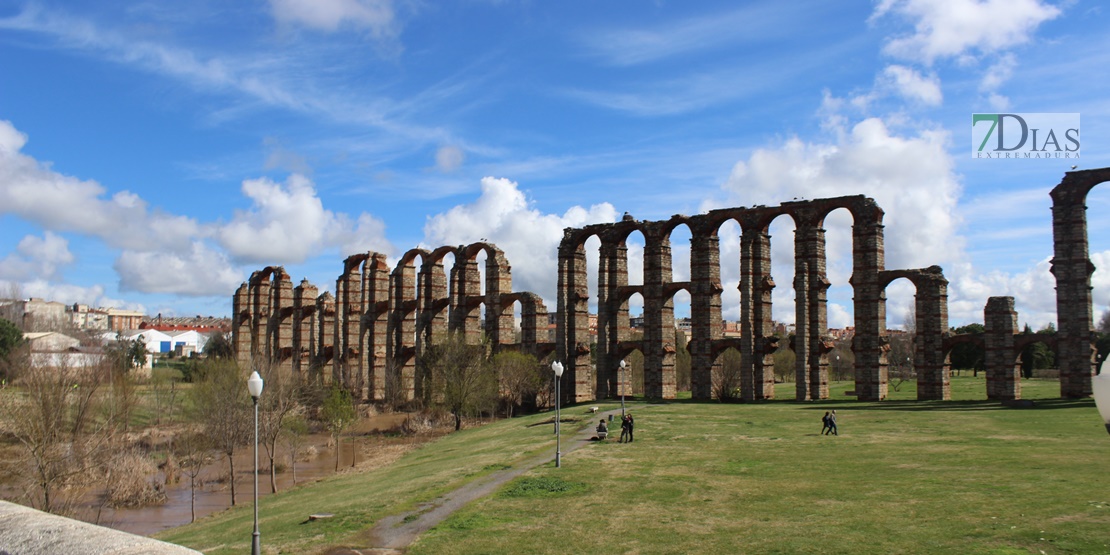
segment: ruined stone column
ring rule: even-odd
[[[293,349],[292,363],[293,367],[293,375],[301,382],[305,381],[308,377],[312,359],[312,321],[319,289],[305,279],[293,290],[293,331],[292,335]]]
[[[250,298],[250,289],[247,283],[243,282],[237,289],[233,297],[232,342],[235,352],[235,359],[242,369],[249,367],[251,354],[254,350],[251,331],[252,325],[252,314]]]
[[[771,295],[775,284],[770,273],[770,236],[767,232],[767,226],[753,217],[742,223],[741,252],[741,275],[742,361],[741,396],[742,400],[772,399],[774,395],[774,369],[773,354],[778,342],[773,336],[772,307]]]
[[[795,354],[795,390],[796,400],[802,401],[810,399],[809,372],[811,331],[809,322],[811,265],[813,256],[812,252],[813,228],[812,222],[796,218],[794,257],[795,267],[793,285],[795,293],[795,332],[793,340],[793,350]]]
[[[827,353],[830,349],[831,340],[827,338],[827,291],[830,285],[826,273],[825,232],[821,224],[821,216],[809,206],[796,211],[798,223],[795,232],[795,291],[796,323],[795,344],[796,366],[796,400],[828,399],[829,394]]]
[[[619,288],[627,284],[627,250],[623,238],[617,234],[607,233],[602,236],[599,260],[598,285],[597,351],[595,354],[596,364],[594,397],[598,399],[611,398],[618,395],[617,372],[613,372],[613,363],[618,360],[620,334],[618,314],[623,306],[627,315],[627,305],[620,302],[618,295]]]
[[[268,323],[267,334],[269,341],[269,348],[267,352],[268,362],[283,376],[290,376],[292,371],[291,355],[292,347],[292,286],[288,275],[281,266],[273,270],[273,282],[270,288],[270,319]]]
[[[339,383],[357,400],[362,400],[362,391],[366,380],[361,374],[360,361],[361,357],[360,344],[363,307],[362,276],[358,266],[368,257],[365,253],[351,256],[344,260],[344,272],[338,278],[336,284],[337,316],[335,341],[337,349],[336,357],[333,361],[333,378]]]
[[[1063,180],[1050,193],[1052,200],[1054,252],[1051,269],[1056,280],[1058,331],[1058,347],[1057,360],[1062,398],[1080,398],[1089,396],[1095,371],[1091,290],[1091,276],[1095,269],[1089,258],[1085,199],[1090,190],[1098,184],[1110,180],[1110,168],[1067,172]]]
[[[645,238],[644,261],[644,393],[647,398],[674,399],[676,391],[675,360],[676,349],[673,310],[673,298],[664,292],[664,286],[672,282],[671,253],[669,239],[661,222],[644,223],[643,231]]]
[[[883,336],[886,321],[884,288],[879,284],[879,272],[884,269],[885,257],[882,218],[884,213],[871,199],[867,199],[866,204],[853,210],[853,274],[850,281],[854,291],[854,308],[855,334],[853,340],[853,350],[855,355],[856,395],[859,400],[876,401],[886,399],[888,392],[888,381],[886,355],[889,347]]]
[[[250,278],[250,297],[252,319],[251,338],[251,352],[247,361],[248,368],[254,360],[264,356],[268,357],[271,350],[271,344],[268,332],[269,328],[270,306],[270,283],[268,274],[265,270],[253,272]]]
[[[592,371],[590,357],[591,348],[588,323],[589,311],[589,298],[584,237],[580,240],[573,228],[567,228],[559,248],[557,359],[565,366],[561,391],[564,402],[577,402],[589,400],[592,395]]]
[[[509,295],[512,291],[511,267],[501,250],[490,247],[486,260],[485,325],[485,332],[495,352],[503,345],[515,343],[515,336],[513,312],[513,302],[503,302],[503,296]]]
[[[395,397],[404,400],[412,400],[414,395],[416,336],[416,317],[417,309],[415,269],[410,261],[402,260],[391,274],[391,300],[393,307],[389,329],[389,359],[393,361],[393,369],[398,375],[389,385],[399,389]],[[391,391],[386,394],[392,397]]]
[[[481,279],[477,260],[468,256],[461,249],[456,255],[453,273],[456,277],[451,293],[450,326],[451,331],[462,333],[467,344],[475,345],[481,343],[481,330],[480,307],[472,302],[471,298],[481,298]]]
[[[947,306],[947,282],[940,266],[932,266],[921,271],[915,282],[916,287],[915,304],[916,319],[915,356],[915,367],[917,371],[917,400],[951,400],[950,377],[950,370],[944,348],[944,338],[949,329]]]
[[[713,341],[723,338],[722,320],[720,262],[719,240],[716,229],[704,223],[702,219],[696,219],[690,222],[691,234],[691,339],[688,344],[691,357],[691,395],[694,400],[708,400],[712,398],[712,384],[715,361],[713,355]]]
[[[378,253],[370,253],[370,258],[367,262],[363,273],[364,313],[363,324],[360,334],[360,349],[362,353],[366,376],[366,398],[371,401],[384,401],[386,397],[386,382],[388,343],[389,301],[389,270],[385,255]]]
[[[318,373],[313,379],[319,383],[325,382],[330,383],[330,373],[323,371],[334,358],[336,347],[334,343],[334,333],[336,321],[336,300],[328,291],[317,297],[317,317],[315,321],[315,332],[317,352],[317,362],[313,366]]]
[[[984,334],[987,399],[992,400],[1015,400],[1021,398],[1021,369],[1015,346],[1015,337],[1018,332],[1018,319],[1013,296],[989,297],[984,309],[985,332]]]

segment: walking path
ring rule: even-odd
[[[550,463],[553,458],[551,453],[544,453],[505,470],[497,471],[469,483],[430,502],[421,504],[413,511],[383,518],[365,534],[363,541],[372,547],[353,549],[344,548],[330,551],[328,555],[398,555],[421,534],[442,522],[456,511],[471,501],[487,496],[509,481],[540,465]],[[565,441],[561,451],[565,455],[585,445],[596,435],[595,426],[591,424],[573,436],[569,441]],[[590,414],[593,420],[608,419],[609,414],[619,416],[620,409]],[[613,422],[618,425],[615,431],[611,428],[610,433],[619,432],[619,423]]]

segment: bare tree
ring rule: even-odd
[[[507,407],[507,416],[512,418],[514,407],[522,404],[525,399],[529,397],[534,401],[536,395],[546,382],[546,373],[542,372],[538,362],[533,356],[516,352],[502,352],[494,356],[491,360],[491,364],[498,377],[501,397]]]
[[[180,459],[180,465],[190,482],[190,504],[191,518],[190,522],[194,522],[196,517],[195,510],[195,495],[198,479],[205,465],[209,463],[211,458],[209,454],[211,443],[204,433],[191,432],[179,436],[175,442],[175,449]]]
[[[289,454],[293,485],[297,486],[296,464],[300,449],[303,444],[309,431],[308,423],[300,411],[296,411],[285,418],[282,424],[282,432],[281,436]]]
[[[197,421],[202,423],[204,432],[212,443],[214,448],[225,455],[229,466],[229,479],[231,487],[232,507],[236,504],[234,456],[240,446],[250,442],[252,430],[252,418],[245,380],[234,361],[215,360],[206,362],[202,371],[203,377],[191,390]]]
[[[718,358],[718,364],[714,365],[712,376],[712,388],[714,396],[720,401],[725,402],[737,399],[741,380],[741,354],[735,349],[730,348],[725,350]]]
[[[94,367],[78,367],[66,356],[30,355],[25,352],[11,367],[14,387],[0,398],[0,421],[19,442],[27,456],[22,462],[27,472],[31,504],[47,512],[65,511],[67,502],[58,496],[61,492],[90,482],[98,466],[111,451],[115,424],[109,412],[106,418],[100,408],[101,397],[99,393],[107,372],[104,364]]]
[[[271,365],[266,365],[262,372],[266,384],[265,393],[259,400],[259,428],[260,440],[263,444],[269,460],[269,468],[271,493],[276,493],[276,471],[274,462],[278,440],[282,434],[284,420],[300,408],[301,388],[292,376],[284,376]]]

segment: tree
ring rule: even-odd
[[[335,469],[337,473],[339,468],[341,434],[354,423],[357,416],[350,393],[345,388],[335,385],[331,389],[321,408],[321,417],[327,429],[334,439],[336,448],[336,458]]]
[[[187,433],[178,437],[175,442],[176,451],[180,460],[180,465],[190,482],[190,500],[191,522],[195,522],[195,493],[197,485],[197,480],[205,465],[210,461],[209,452],[212,444],[204,433]]]
[[[207,361],[201,370],[202,376],[190,392],[196,420],[202,424],[204,432],[212,443],[212,447],[225,455],[229,466],[229,478],[231,487],[232,507],[236,504],[234,456],[240,446],[248,443],[252,437],[253,425],[250,403],[245,380],[235,363],[230,361]]]
[[[732,347],[722,352],[718,358],[718,365],[714,366],[712,384],[713,393],[720,402],[728,402],[738,398],[739,394],[741,371],[741,353]]]
[[[455,431],[461,430],[461,420],[464,415],[476,414],[494,407],[497,400],[497,376],[488,363],[485,345],[467,345],[462,334],[452,333],[442,343],[430,346],[421,357],[421,361],[431,377],[432,402],[445,408],[455,417]]]
[[[234,351],[231,339],[228,333],[218,332],[214,332],[209,337],[204,346],[204,352],[208,358],[231,360],[234,356]]]
[[[533,403],[536,395],[546,382],[546,373],[542,372],[538,362],[533,356],[521,353],[508,351],[496,354],[491,360],[491,364],[498,377],[501,398],[505,402],[508,418],[512,417],[515,406],[524,404],[524,400],[531,396]]]
[[[962,343],[953,347],[950,356],[951,367],[956,370],[963,369],[972,369],[975,377],[980,370],[985,369],[985,348],[981,345],[973,343]],[[983,324],[974,323],[952,329],[953,334],[985,334],[985,328]]]
[[[64,512],[67,508],[65,500],[59,498],[61,491],[90,483],[89,479],[112,451],[115,422],[99,408],[102,398],[99,392],[108,372],[105,364],[95,367],[78,368],[71,365],[67,357],[32,356],[25,354],[11,365],[13,382],[16,387],[0,396],[0,421],[4,422],[9,433],[18,441],[26,456],[20,463],[26,469],[22,473],[30,482],[26,489],[31,497],[31,504],[47,512]]]
[[[6,319],[0,318],[0,359],[5,359],[13,351],[23,343],[23,333],[16,324]]]
[[[775,380],[781,382],[791,381],[794,377],[796,372],[796,355],[791,346],[793,342],[794,335],[792,334],[787,337],[781,338],[777,349],[773,355]]]
[[[264,393],[259,400],[259,428],[260,440],[263,444],[269,459],[271,493],[276,493],[276,473],[274,461],[277,443],[282,433],[284,420],[300,408],[300,386],[290,377],[282,377],[279,372],[274,370],[274,366],[270,366],[264,370],[265,385]]]
[[[300,412],[296,412],[291,414],[282,421],[282,432],[281,436],[289,454],[293,485],[297,485],[296,463],[300,449],[304,442],[309,431],[308,422]]]
[[[1028,345],[1023,349],[1020,357],[1023,377],[1032,379],[1034,370],[1050,369],[1055,367],[1055,353],[1048,347],[1046,343],[1039,341]],[[1054,335],[1056,331],[1054,324],[1050,323],[1045,326],[1036,332],[1037,335]],[[1031,329],[1026,323],[1023,333],[1031,333]]]
[[[891,335],[889,345],[891,350],[887,353],[888,373],[891,378],[889,384],[895,391],[899,391],[901,386],[906,382],[916,377],[914,366],[915,347],[913,337],[907,334]]]

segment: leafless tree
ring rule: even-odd
[[[300,410],[292,413],[283,420],[281,436],[288,452],[290,457],[290,466],[294,487],[297,483],[296,464],[300,449],[304,443],[309,430],[308,423]]]
[[[190,485],[190,500],[191,522],[195,522],[195,495],[198,479],[204,468],[210,461],[210,455],[211,443],[203,432],[191,432],[180,435],[175,441],[175,449],[180,460],[180,465],[185,475],[189,477]]]
[[[741,355],[737,350],[729,348],[725,350],[718,358],[718,363],[714,365],[712,377],[712,387],[714,396],[720,401],[725,402],[737,399],[741,380]]]
[[[293,376],[284,376],[272,365],[262,365],[260,372],[265,382],[264,394],[259,398],[259,435],[268,456],[271,492],[276,494],[276,471],[274,462],[278,440],[282,434],[285,419],[300,409],[301,387]]]
[[[533,401],[538,391],[542,388],[546,381],[546,373],[542,372],[538,362],[533,356],[516,352],[503,352],[494,356],[491,361],[492,366],[498,377],[501,398],[505,402],[508,417],[512,418],[514,408],[530,396]]]
[[[106,365],[79,367],[66,356],[32,355],[25,353],[11,365],[13,386],[0,395],[0,421],[19,442],[27,457],[21,462],[29,485],[28,490],[31,504],[47,512],[64,512],[68,502],[59,495],[65,491],[78,489],[95,478],[97,468],[111,451],[115,423],[110,412],[102,411],[100,390],[107,379]]]
[[[191,390],[197,421],[202,423],[205,433],[213,444],[213,448],[225,455],[229,466],[229,479],[231,487],[232,506],[236,505],[236,495],[234,461],[234,455],[242,445],[249,443],[253,430],[252,414],[244,376],[240,376],[240,371],[234,361],[218,360],[206,361],[202,370],[203,377]]]

